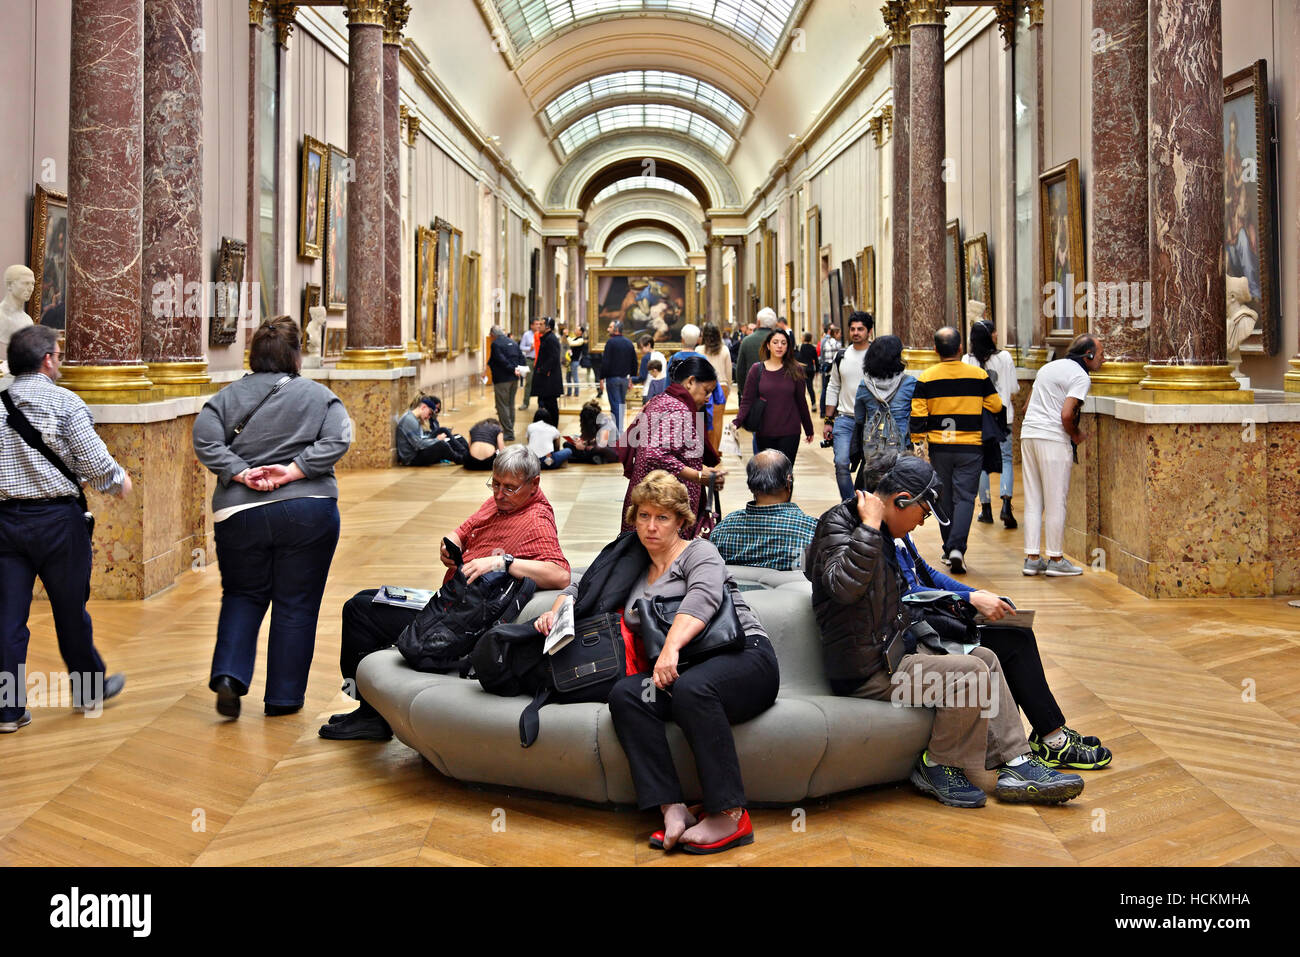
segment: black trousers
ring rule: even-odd
[[[951,524],[942,530],[944,555],[955,549],[965,554],[983,460],[981,446],[932,445],[929,448],[931,464],[942,483],[940,507],[951,518]]]
[[[1013,698],[1030,722],[1035,733],[1043,736],[1064,726],[1065,719],[1049,687],[1032,630],[991,626],[982,626],[980,630],[981,644],[997,655]]]
[[[484,459],[480,459],[476,458],[472,455],[467,455],[462,462],[463,467],[468,470],[487,471],[492,471],[495,458],[497,453],[495,451],[492,455]]]
[[[408,465],[413,466],[426,466],[454,460],[455,456],[452,446],[445,440],[438,440],[434,444],[418,450],[413,460]]]
[[[539,407],[549,413],[551,423],[558,426],[559,418],[558,397],[552,396],[536,396]]]
[[[682,730],[695,757],[706,812],[715,813],[746,805],[743,784],[731,726],[754,718],[773,705],[779,686],[779,671],[775,654],[766,636],[752,636],[750,645],[739,653],[721,654],[686,669],[672,686],[662,692],[654,687],[649,674],[634,674],[621,679],[610,693],[609,706],[617,735],[628,760],[641,810],[685,801],[668,744],[665,722],[672,719]]]
[[[792,435],[779,436],[765,435],[761,434],[756,436],[757,442],[756,453],[768,449],[775,449],[784,453],[793,465],[798,453],[801,437],[800,432]]]
[[[91,543],[82,512],[74,498],[21,501],[10,500],[0,503],[0,677],[17,692],[12,703],[0,701],[0,721],[19,720],[26,706],[25,666],[30,633],[27,625],[35,580],[39,576],[49,598],[59,650],[70,675],[76,675],[81,688],[102,688],[105,665],[94,645],[91,619],[87,611],[92,559]]]
[[[342,637],[340,657],[340,668],[344,681],[344,692],[360,701],[359,715],[374,716],[378,713],[361,696],[355,680],[358,667],[363,657],[393,645],[407,625],[417,616],[419,610],[372,602],[377,589],[368,589],[359,592],[345,603],[342,613]]]

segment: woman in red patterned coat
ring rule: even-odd
[[[711,475],[719,489],[724,485],[726,471],[718,466],[719,458],[707,441],[701,411],[718,382],[714,367],[702,356],[694,354],[671,365],[673,382],[666,390],[649,401],[633,422],[622,439],[633,458],[624,468],[630,480],[624,503],[622,532],[631,528],[626,519],[632,490],[652,471],[662,469],[677,477],[687,488],[691,510],[697,517],[693,525],[682,527],[680,534],[685,539],[694,539],[708,518],[707,509],[700,507],[702,487]]]

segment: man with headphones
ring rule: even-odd
[[[1022,574],[1029,576],[1067,577],[1081,575],[1083,569],[1064,558],[1063,546],[1067,499],[1072,465],[1077,459],[1075,448],[1084,440],[1079,425],[1081,407],[1091,388],[1090,373],[1099,370],[1105,359],[1101,340],[1092,335],[1083,333],[1074,340],[1064,358],[1047,363],[1037,372],[1020,429],[1025,516],[1024,527],[1026,557]],[[1045,537],[1046,562],[1040,552],[1040,537]]]
[[[932,466],[917,457],[889,452],[876,456],[863,467],[854,499],[834,506],[820,518],[804,569],[812,585],[812,604],[821,634],[826,675],[835,694],[890,701],[898,706],[934,708],[934,722],[929,742],[913,769],[910,780],[919,790],[952,807],[983,807],[987,795],[967,778],[964,768],[983,768],[997,771],[996,797],[1007,802],[1060,804],[1083,792],[1083,778],[1054,771],[1030,749],[1014,699],[996,654],[976,644],[965,654],[947,653],[936,635],[901,599],[910,590],[894,546],[932,514],[944,525],[948,520],[939,507],[941,483]]]

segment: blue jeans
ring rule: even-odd
[[[1009,499],[1013,494],[1012,448],[1013,438],[1009,433],[1007,437],[999,445],[1002,459],[1002,470],[1000,474],[1000,497]],[[989,473],[981,471],[979,490],[980,503],[986,504],[990,503],[990,484]]]
[[[841,501],[854,498],[854,482],[850,467],[850,445],[856,424],[854,416],[841,413],[836,415],[832,425],[833,456],[836,480]]]
[[[569,448],[564,448],[550,453],[551,464],[548,465],[545,458],[540,459],[540,465],[542,469],[554,469],[563,466],[573,454],[573,450]]]
[[[223,592],[210,678],[229,675],[245,693],[252,681],[259,628],[269,605],[271,610],[264,702],[273,705],[301,706],[304,701],[320,606],[331,561],[339,536],[339,512],[334,498],[298,498],[273,502],[239,512],[215,525],[215,539]]]
[[[566,391],[567,396],[579,396],[579,382],[580,360],[576,359],[572,359],[569,364],[569,370],[568,381]]]
[[[626,397],[628,389],[628,380],[626,376],[605,378],[605,383],[611,410],[617,429],[621,433],[624,427],[624,411],[626,404]]]

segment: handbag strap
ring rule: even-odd
[[[715,472],[711,471],[706,475],[703,485],[702,502],[713,515],[716,522],[721,520],[721,512],[720,495],[717,485]]]
[[[8,423],[28,445],[44,457],[66,478],[73,483],[77,490],[78,506],[85,512],[89,511],[81,481],[65,462],[50,449],[22,411],[18,409],[7,389],[0,393],[0,398],[8,414]]]
[[[232,438],[241,434],[254,414],[272,397],[293,379],[300,375],[296,372],[287,374],[280,379],[253,409],[244,416],[235,426],[232,433]]]

